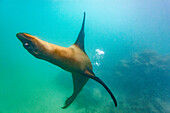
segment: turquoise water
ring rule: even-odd
[[[104,113],[110,113],[114,112],[119,113],[166,113],[170,112],[170,37],[170,4],[169,0],[95,0],[83,0],[79,3],[78,0],[63,1],[55,0],[30,0],[26,1],[20,0],[0,0],[0,82],[0,113]],[[114,94],[118,102],[118,107],[115,108],[113,103],[110,97],[103,87],[93,80],[89,80],[81,92],[72,104],[66,109],[61,108],[64,104],[66,98],[72,94],[72,79],[71,74],[52,64],[35,58],[24,49],[21,43],[16,37],[16,33],[21,32],[25,32],[36,36],[41,39],[54,44],[67,47],[74,43],[80,30],[84,11],[86,12],[85,37],[85,49],[91,61],[92,61],[95,74],[105,82]]]

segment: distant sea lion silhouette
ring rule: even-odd
[[[74,89],[72,96],[69,97],[65,102],[65,106],[61,108],[66,109],[74,100],[82,89],[88,80],[90,78],[96,81],[102,85],[108,92],[113,100],[115,104],[116,107],[117,105],[117,103],[115,98],[110,90],[102,80],[95,76],[95,75],[92,70],[92,65],[84,49],[84,38],[85,34],[84,33],[85,13],[84,12],[84,16],[81,30],[75,43],[69,47],[67,48],[52,44],[44,41],[34,36],[30,35],[26,33],[17,33],[17,37],[22,43],[25,49],[34,56],[39,59],[42,59],[47,61],[62,68],[63,69],[72,73]]]

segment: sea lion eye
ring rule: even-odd
[[[23,45],[27,46],[30,44],[26,43]]]
[[[27,42],[25,42],[24,44],[24,48],[25,46],[28,50],[31,46],[31,44]]]

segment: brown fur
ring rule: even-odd
[[[46,60],[62,68],[67,71],[71,72],[72,73],[84,73],[87,68],[92,70],[92,66],[90,60],[86,54],[76,45],[74,44],[67,48],[52,44],[44,41],[34,36],[30,35],[26,33],[22,33],[24,34],[17,34],[20,36],[18,36],[20,40],[27,40],[31,41],[32,44],[34,44],[34,48],[37,48],[33,51],[32,51],[27,50],[32,54],[36,57],[41,59]],[[35,54],[32,53],[37,53]]]

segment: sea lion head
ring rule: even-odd
[[[45,49],[43,41],[36,37],[26,33],[17,33],[16,35],[17,37],[22,43],[25,49],[30,53],[37,58],[42,59],[43,55],[44,57],[43,53],[44,49]]]

